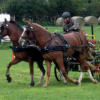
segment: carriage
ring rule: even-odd
[[[92,46],[93,52],[91,52],[92,58],[88,59],[88,61],[94,65],[95,65],[96,69],[95,71],[92,71],[92,75],[99,81],[100,81],[100,41],[96,40],[95,37],[93,30],[93,25],[91,25],[91,35],[87,35],[87,39],[89,36],[88,42],[89,40],[90,45]],[[75,58],[71,57],[67,58],[69,59],[66,59],[67,66],[65,65],[66,72],[68,73],[70,71],[76,72],[80,72],[80,67],[79,69],[80,64]],[[57,81],[61,81],[62,77],[62,74],[58,67],[55,65],[54,69],[55,77]],[[85,69],[84,72],[87,72]]]

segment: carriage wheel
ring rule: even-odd
[[[54,70],[55,76],[57,81],[61,81],[61,73],[58,67],[56,66],[55,65]]]
[[[55,65],[54,70],[55,76],[57,81],[61,81],[62,77],[62,74],[58,67],[58,66]],[[66,71],[67,73],[68,75],[68,71]]]

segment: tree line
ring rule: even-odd
[[[21,21],[23,18],[30,19],[35,22],[42,23],[47,24],[54,23],[57,18],[61,16],[64,11],[66,11],[70,12],[72,16],[83,16],[81,17],[90,16],[94,16],[99,17],[100,15],[99,6],[100,8],[100,0],[19,0],[21,1],[15,0],[0,0],[0,12],[2,13],[6,13],[4,12],[11,14],[11,15],[15,15],[17,21]]]

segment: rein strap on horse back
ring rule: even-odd
[[[60,45],[55,45],[42,48],[39,48],[40,52],[43,54],[55,51],[64,51],[70,47],[70,46],[66,44],[62,44]]]
[[[59,45],[55,45],[42,48],[39,48],[39,51],[43,54],[50,53],[48,52],[61,51],[65,51],[70,48],[71,48],[81,53],[84,53],[82,51],[78,50],[76,46],[71,46],[67,44],[61,44]],[[78,48],[79,48],[79,47],[78,46]]]
[[[36,50],[34,49],[38,50],[38,48],[37,47],[33,45],[32,46],[28,45],[30,46],[27,45],[25,46],[10,46],[10,48],[11,48],[13,52],[21,52],[28,51],[32,49],[32,50]]]
[[[39,51],[43,54],[50,53],[48,52],[60,51],[64,51],[64,53],[70,48],[74,49],[74,50],[83,54],[83,52],[77,49],[79,48],[83,48],[88,46],[89,45],[76,46],[70,46],[67,41],[61,34],[55,33],[58,37],[62,40],[63,44],[55,45],[45,47],[41,48],[39,48]],[[66,53],[65,55],[67,55]]]

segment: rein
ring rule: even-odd
[[[61,51],[59,50],[64,51],[65,51],[70,48],[74,49],[74,50],[83,54],[83,51],[78,50],[78,48],[81,48],[88,47],[88,45],[76,46],[70,46],[66,40],[63,36],[57,33],[54,34],[57,34],[53,37],[57,36],[62,40],[63,44],[56,45],[44,47],[43,48],[39,48],[40,52],[43,54],[55,51]],[[48,40],[46,43],[49,42]],[[52,40],[51,38],[50,40]]]
[[[82,52],[84,52],[84,48],[89,46],[90,45],[85,45],[83,42],[82,38],[81,37],[78,33],[76,33],[80,39],[82,44],[81,48],[82,46],[82,49],[83,47]],[[87,40],[87,39],[86,38],[86,40]],[[88,44],[88,41],[87,42]]]
[[[50,42],[48,46],[50,45],[53,38],[55,38],[56,35],[50,34],[50,38],[51,37],[47,42],[42,45],[42,47],[49,42]]]

